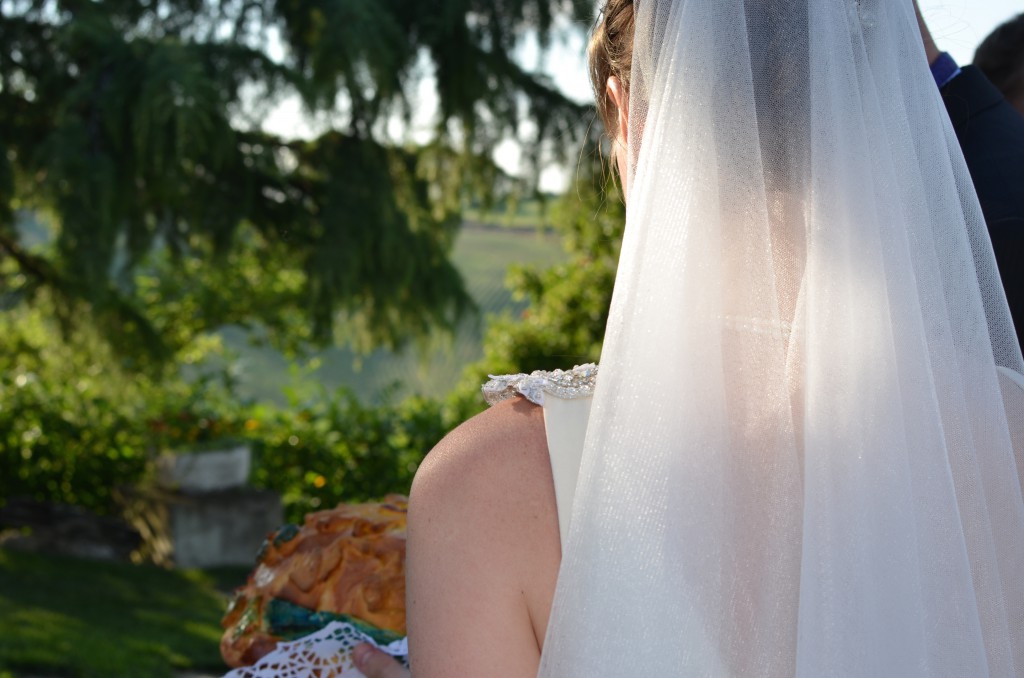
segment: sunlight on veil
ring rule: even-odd
[[[1011,440],[1024,424],[1024,406],[1004,408],[997,367],[1024,372],[977,197],[923,55],[911,1],[855,0],[638,0],[631,85],[627,227],[578,487],[541,666],[541,676],[1024,676],[1024,503]]]

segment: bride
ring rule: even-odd
[[[427,458],[415,480],[410,505],[407,570],[410,655],[416,678],[467,676],[901,676],[1024,676],[1024,503],[1014,446],[1024,425],[1022,363],[976,195],[925,60],[911,0],[609,0],[591,47],[592,72],[628,201],[627,226],[596,390],[594,368],[497,379],[485,389],[498,404],[455,430]],[[401,671],[362,646],[356,661],[376,676]]]

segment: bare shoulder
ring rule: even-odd
[[[540,489],[551,480],[542,409],[522,398],[514,398],[498,404],[464,422],[441,441],[425,459],[415,478],[412,496],[420,502],[447,501],[451,491],[460,494],[484,491],[494,501],[505,495],[515,494],[517,499],[522,499],[520,491]]]
[[[408,557],[408,608],[411,657],[417,676],[452,676],[467,675],[518,676],[535,675],[560,557],[557,516],[541,407],[518,398],[494,406],[459,426],[430,452],[417,474],[410,497]]]

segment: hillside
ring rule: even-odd
[[[465,278],[468,289],[482,312],[477,321],[464,324],[452,341],[439,338],[422,354],[415,346],[396,354],[382,350],[360,358],[348,349],[332,348],[311,354],[316,369],[295,370],[281,353],[269,347],[250,345],[247,333],[239,328],[229,328],[222,333],[226,345],[238,355],[238,392],[242,397],[283,403],[286,399],[283,388],[297,388],[301,391],[322,385],[331,390],[342,386],[352,389],[363,401],[373,401],[389,393],[394,396],[410,394],[444,394],[457,383],[463,366],[482,357],[482,337],[488,315],[521,312],[526,303],[514,300],[504,284],[508,265],[515,264],[549,266],[563,260],[565,255],[558,237],[531,229],[497,228],[468,225],[460,233],[453,252],[453,260]]]

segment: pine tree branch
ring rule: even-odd
[[[21,270],[41,283],[57,287],[61,286],[62,278],[47,260],[43,258],[25,251],[17,241],[10,234],[0,231],[0,248],[15,260]]]

